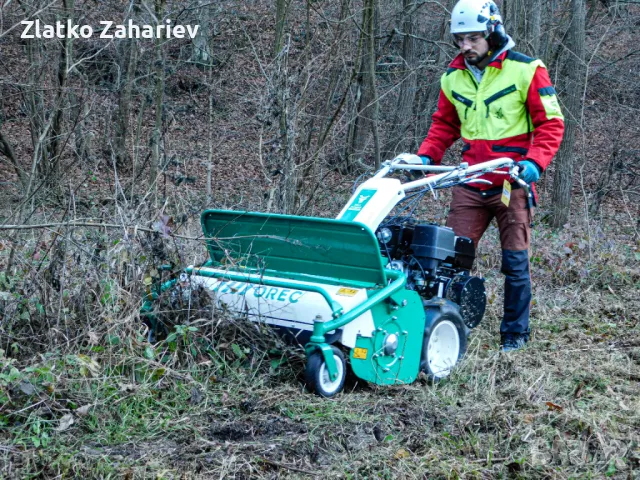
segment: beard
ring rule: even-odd
[[[484,60],[487,56],[487,54],[481,55],[478,54],[474,52],[469,52],[469,53],[464,55],[465,60],[469,65],[476,66]],[[471,53],[472,53],[472,56],[467,56]]]

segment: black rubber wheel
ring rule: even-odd
[[[457,306],[448,301],[445,305],[429,306],[425,308],[426,319],[421,364],[421,369],[428,377],[430,381],[436,382],[450,375],[454,367],[464,355],[467,348],[468,330],[460,314]]]
[[[343,389],[346,376],[346,362],[343,354],[337,347],[332,346],[333,353],[338,371],[338,378],[332,382],[329,378],[328,370],[322,352],[318,350],[314,351],[308,358],[304,376],[306,385],[310,390],[323,397],[330,398],[336,395]]]

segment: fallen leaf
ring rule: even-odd
[[[563,411],[563,407],[559,405],[553,403],[549,401],[548,401],[545,403],[550,411]]]
[[[86,355],[82,354],[78,354],[77,357],[80,362],[84,368],[82,371],[83,375],[88,376],[88,374],[94,377],[98,375],[100,371],[100,366],[98,362],[90,357]]]
[[[404,449],[400,449],[394,454],[394,458],[397,460],[410,457],[410,454]]]
[[[19,385],[20,390],[25,394],[28,395],[33,395],[35,392],[35,388],[30,382],[26,381],[22,381]]]
[[[534,419],[534,416],[531,414],[528,414],[524,415],[524,423],[529,424],[533,423]]]
[[[97,334],[95,332],[91,331],[88,334],[89,339],[89,343],[92,345],[97,345],[99,342],[99,338]]]
[[[80,416],[85,416],[89,413],[89,409],[94,406],[92,405],[94,404],[87,404],[75,410],[75,413]]]
[[[65,414],[60,420],[60,425],[53,430],[60,432],[67,430],[74,422],[74,418],[72,414]]]
[[[585,384],[582,381],[576,388],[574,392],[574,398],[579,399],[577,398],[581,398],[582,394],[582,391]]]

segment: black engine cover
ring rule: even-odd
[[[486,307],[486,294],[483,280],[479,278],[465,275],[457,275],[449,283],[446,290],[445,297],[460,306],[460,313],[465,324],[470,328],[476,327],[482,320]]]
[[[436,269],[438,265],[449,257],[455,257],[455,235],[452,229],[434,224],[424,224],[415,226],[411,247],[414,255],[420,262],[423,268],[428,269]]]
[[[466,237],[456,237],[455,246],[455,256],[452,263],[454,267],[460,268],[466,270],[471,270],[475,257],[475,249],[473,241]]]

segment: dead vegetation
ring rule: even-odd
[[[585,477],[634,478],[640,468],[640,395],[640,338],[637,253],[611,235],[608,241],[588,243],[579,217],[561,233],[539,226],[533,257],[535,292],[533,341],[524,353],[497,355],[497,337],[501,308],[496,234],[490,231],[477,266],[488,278],[489,311],[482,326],[473,334],[466,359],[449,379],[433,386],[422,381],[406,386],[380,389],[349,378],[346,392],[334,400],[319,399],[303,390],[304,352],[287,345],[266,330],[230,317],[194,299],[187,311],[166,299],[155,303],[169,323],[163,339],[151,344],[139,311],[147,277],[173,274],[156,270],[160,263],[203,261],[204,250],[198,241],[141,233],[124,238],[115,230],[60,229],[54,234],[22,233],[23,248],[14,256],[15,276],[2,275],[2,351],[0,377],[2,437],[0,470],[5,477],[126,478],[305,478],[313,475],[329,478],[568,478]],[[594,233],[608,226],[591,224]]]
[[[591,1],[587,16],[588,73],[576,150],[571,216],[563,229],[548,228],[553,171],[543,176],[531,258],[534,285],[533,340],[525,352],[497,356],[497,336],[502,306],[496,231],[491,227],[481,247],[476,268],[487,280],[489,310],[472,337],[466,359],[446,382],[379,388],[348,378],[346,392],[330,401],[306,393],[301,383],[305,355],[265,330],[211,309],[206,302],[175,304],[165,297],[153,303],[166,327],[152,338],[139,309],[151,288],[206,258],[198,219],[205,207],[295,212],[332,217],[341,207],[357,177],[372,166],[376,152],[371,131],[354,141],[356,117],[362,121],[357,70],[362,2],[290,2],[279,55],[273,56],[275,8],[265,2],[167,3],[166,8],[208,24],[208,46],[168,42],[161,53],[165,69],[157,69],[155,46],[76,41],[70,52],[82,61],[61,86],[56,79],[62,45],[42,42],[27,45],[11,33],[0,36],[0,280],[0,478],[620,478],[638,478],[640,470],[640,246],[638,215],[637,132],[638,86],[631,79],[638,66],[633,44],[637,5]],[[401,136],[404,149],[422,141],[434,103],[433,89],[450,53],[441,27],[446,13],[420,1],[413,12],[418,43],[411,73],[417,76],[409,125],[401,125],[399,87],[406,79],[401,30],[408,28],[401,3],[378,1],[377,76],[383,150],[393,150],[389,131]],[[559,83],[569,2],[543,2],[549,9],[547,62]],[[123,15],[119,2],[78,2],[74,12],[86,22]],[[447,211],[447,194],[424,201],[419,218],[442,223]],[[35,2],[5,2],[3,26],[20,19]],[[44,133],[58,97],[64,100],[56,143]],[[156,115],[156,75],[165,74],[161,116]],[[59,163],[54,171],[43,171],[43,150]],[[126,136],[117,132],[128,103]],[[150,179],[151,162],[158,160],[158,176]],[[149,14],[141,8],[134,13],[143,21]]]

